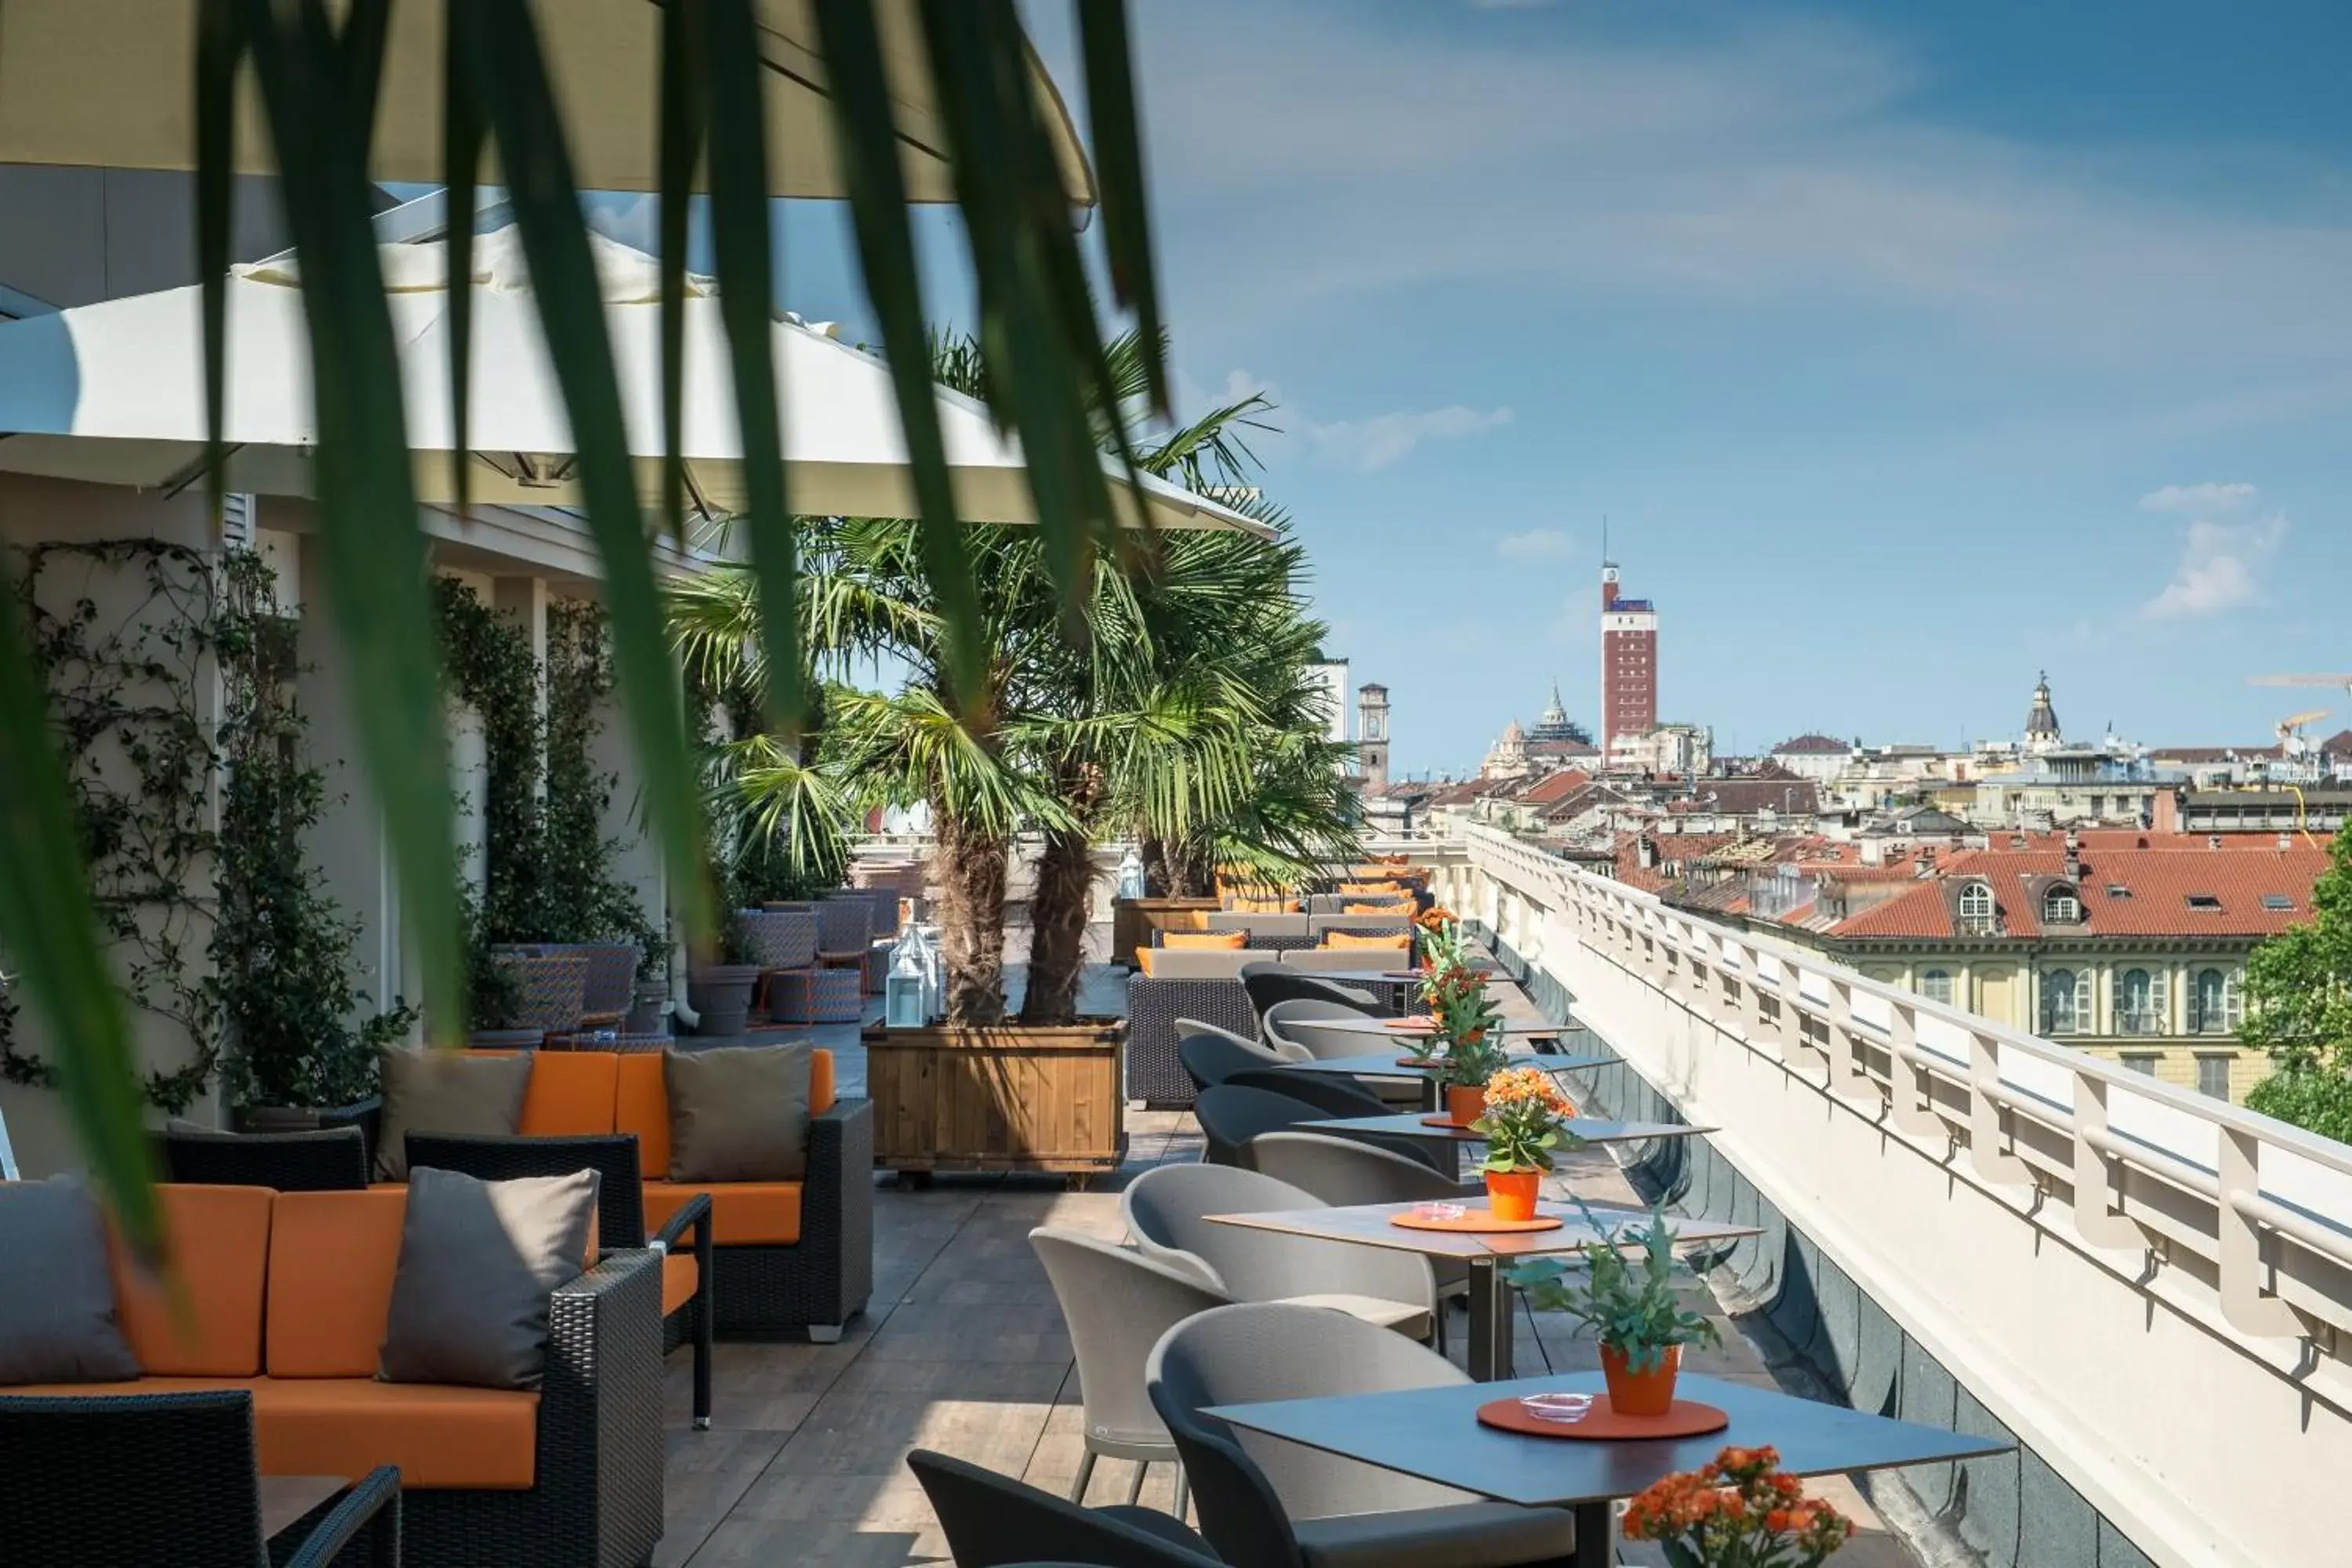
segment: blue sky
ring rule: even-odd
[[[2047,666],[2068,728],[2162,742],[2262,740],[2289,709],[2347,701],[2246,686],[2263,671],[2351,669],[2352,123],[2340,97],[2352,9],[2337,5],[1692,4],[1680,0],[1136,0],[1151,175],[1179,370],[1192,399],[1262,387],[1281,405],[1265,484],[1298,519],[1336,650],[1392,690],[1396,767],[1470,767],[1508,717],[1533,719],[1555,674],[1576,717],[1596,710],[1595,582],[1603,514],[1630,590],[1659,601],[1664,716],[1714,724],[1720,745],[1753,750],[1800,730],[1948,742],[2018,730],[2037,670]],[[786,299],[809,316],[864,321],[834,212],[794,205]],[[1072,83],[1066,4],[1029,7],[1048,66]],[[961,293],[943,266],[935,314],[956,315]]]

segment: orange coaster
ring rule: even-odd
[[[1382,1023],[1384,1027],[1400,1032],[1421,1033],[1433,1033],[1436,1026],[1433,1019],[1419,1016],[1407,1017],[1384,1019]]]
[[[1423,1125],[1436,1128],[1444,1128],[1467,1130],[1472,1124],[1456,1121],[1448,1115],[1442,1114],[1422,1116],[1421,1121]]]
[[[1454,1219],[1425,1219],[1409,1210],[1390,1215],[1390,1224],[1402,1228],[1451,1233],[1517,1233],[1537,1232],[1560,1228],[1563,1223],[1562,1217],[1539,1214],[1530,1220],[1499,1220],[1488,1208],[1474,1207]]]
[[[1381,973],[1381,978],[1393,981],[1418,981],[1425,978],[1423,972],[1415,970],[1388,971]]]
[[[1601,1394],[1583,1418],[1572,1423],[1542,1420],[1528,1413],[1517,1398],[1501,1399],[1479,1406],[1475,1413],[1479,1424],[1497,1429],[1543,1437],[1580,1440],[1629,1441],[1665,1439],[1700,1435],[1719,1430],[1730,1424],[1728,1415],[1717,1407],[1694,1401],[1676,1399],[1664,1416],[1639,1417],[1618,1415]]]
[[[1443,1057],[1422,1057],[1403,1056],[1395,1058],[1395,1065],[1399,1067],[1419,1068],[1429,1068],[1442,1066]]]

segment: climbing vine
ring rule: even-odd
[[[541,879],[543,825],[540,805],[543,760],[537,695],[538,669],[528,636],[520,626],[485,604],[469,585],[444,576],[436,581],[440,645],[451,691],[476,712],[482,726],[485,757],[482,797],[484,875],[477,937],[486,943],[551,940],[535,929],[542,903]]]
[[[84,856],[130,1001],[186,1040],[181,1065],[148,1073],[145,1098],[169,1113],[185,1110],[226,1060],[233,1090],[281,1103],[317,1104],[320,1093],[356,1099],[377,1042],[404,1031],[408,1016],[398,1007],[353,1029],[345,1020],[365,997],[352,987],[349,970],[356,931],[327,896],[301,843],[323,808],[323,780],[302,756],[293,622],[278,615],[269,568],[249,551],[209,554],[160,540],[41,542],[24,550],[18,583],[60,748],[69,765]],[[15,1040],[16,1010],[0,997],[0,1078],[54,1088],[55,1067]],[[317,1064],[307,1076],[281,1065],[298,1059]]]

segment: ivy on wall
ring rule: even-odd
[[[86,860],[130,1001],[186,1039],[183,1065],[148,1074],[145,1098],[167,1113],[184,1111],[226,1061],[237,1095],[285,1104],[336,1103],[363,1095],[373,1070],[373,1045],[405,1031],[409,1015],[399,1007],[353,1027],[347,1020],[367,998],[350,981],[356,929],[329,897],[301,843],[324,809],[323,780],[302,752],[303,720],[294,700],[295,625],[277,613],[270,571],[252,552],[205,552],[152,539],[38,543],[25,550],[17,579],[60,746],[69,763]],[[54,1088],[55,1067],[15,1040],[16,1008],[0,994],[0,1078]]]
[[[596,766],[593,750],[614,679],[604,612],[593,603],[561,599],[549,606],[543,710],[541,702],[542,670],[521,625],[487,605],[469,585],[444,577],[437,584],[442,646],[454,692],[479,714],[485,744],[483,886],[473,921],[477,951],[499,943],[625,941],[639,944],[647,973],[662,973],[667,963],[667,939],[648,919],[635,891],[613,871],[620,843],[603,829],[618,778]],[[477,984],[477,1025],[496,1007],[494,999]],[[476,963],[486,980],[491,966]]]

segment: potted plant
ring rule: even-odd
[[[1576,1109],[1543,1070],[1530,1066],[1496,1073],[1484,1086],[1484,1112],[1469,1125],[1487,1142],[1487,1153],[1482,1166],[1490,1208],[1498,1220],[1533,1219],[1542,1174],[1553,1168],[1552,1152],[1563,1144],[1580,1145],[1563,1127]]]
[[[1427,1039],[1437,1060],[1448,1114],[1456,1125],[1468,1126],[1482,1114],[1486,1082],[1507,1065],[1500,1026],[1501,1018],[1484,974],[1458,962],[1424,981],[1434,1026]]]
[[[688,971],[688,1004],[698,1015],[697,1034],[705,1036],[740,1037],[747,1027],[751,1005],[762,969],[748,933],[739,921],[730,919],[723,924],[715,962],[696,962]]]
[[[1659,1542],[1672,1568],[1817,1568],[1849,1539],[1853,1523],[1823,1500],[1807,1495],[1799,1479],[1780,1470],[1775,1448],[1727,1447],[1706,1467],[1665,1477],[1629,1500],[1622,1529],[1627,1540]]]
[[[1663,1415],[1671,1408],[1683,1344],[1719,1342],[1719,1333],[1712,1320],[1685,1308],[1676,1293],[1673,1237],[1660,1210],[1653,1209],[1647,1227],[1627,1236],[1605,1230],[1587,1209],[1584,1216],[1604,1238],[1581,1248],[1582,1270],[1573,1271],[1568,1259],[1547,1258],[1511,1267],[1507,1275],[1534,1309],[1562,1310],[1595,1332],[1611,1405],[1619,1414],[1631,1416]],[[1639,1247],[1630,1260],[1623,1247],[1629,1239]]]

